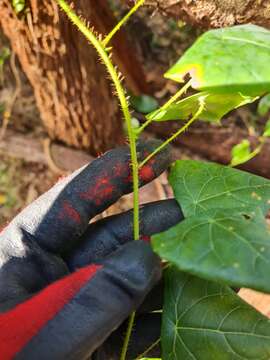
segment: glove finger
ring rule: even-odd
[[[159,280],[161,272],[159,259],[152,251],[149,245],[140,240],[126,244],[98,265],[90,265],[52,284],[29,300],[19,305],[14,309],[0,316],[0,333],[1,355],[3,359],[13,358],[16,353],[16,359],[53,359],[84,359],[100,346],[111,333],[126,319],[130,312],[139,306],[147,294]]]
[[[139,355],[143,354],[151,345],[156,344],[145,356],[148,357],[160,357],[160,343],[158,340],[160,339],[161,321],[161,313],[152,313],[141,316],[136,316],[135,323],[130,340],[127,356],[127,360],[132,360],[137,359]],[[127,327],[127,322],[124,322],[105,342],[92,356],[91,360],[119,360],[119,350],[122,347]]]
[[[41,247],[51,252],[59,254],[64,254],[71,248],[78,237],[83,233],[92,217],[101,212],[116,201],[123,195],[132,191],[132,183],[129,148],[126,145],[108,152],[94,161],[88,166],[84,167],[54,186],[51,190],[38,199],[21,213],[9,227],[20,229],[21,228],[35,236],[36,240]],[[167,168],[171,161],[171,156],[169,147],[159,153],[144,166],[140,171],[140,185],[143,185],[157,177]],[[161,143],[156,140],[152,140],[145,142],[139,142],[137,148],[138,157],[141,161]]]
[[[93,263],[107,256],[112,252],[125,243],[133,240],[133,211],[127,211],[127,212],[112,216],[106,218],[89,225],[81,239],[79,246],[66,261],[71,270]],[[140,209],[140,233],[143,240],[150,240],[151,235],[164,231],[173,226],[183,219],[183,215],[178,203],[173,199],[144,204]]]

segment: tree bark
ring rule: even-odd
[[[237,24],[253,23],[270,29],[270,0],[188,0],[148,0],[147,3],[168,15],[185,21],[196,26],[207,28],[216,28],[230,26]]]
[[[17,55],[24,71],[33,87],[38,107],[43,121],[50,137],[61,141],[72,146],[89,150],[95,155],[123,141],[122,119],[117,102],[112,95],[112,88],[103,64],[100,63],[95,51],[58,8],[55,0],[29,0],[27,9],[21,17],[16,15],[9,0],[0,0],[0,22],[4,32],[10,40],[13,49]],[[124,36],[119,34],[120,40],[116,43],[116,58],[126,57],[129,61],[121,60],[126,66],[120,69],[124,73],[129,73],[128,79],[130,87],[133,92],[147,92],[147,87],[142,69],[135,57],[131,57],[128,50],[132,51]],[[106,8],[106,0],[100,0],[98,6],[94,0],[81,0],[76,2],[76,9],[99,30],[106,32],[113,26],[114,20]]]

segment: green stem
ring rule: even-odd
[[[57,0],[59,5],[67,15],[69,18],[95,48],[106,67],[114,84],[126,125],[127,129],[130,146],[132,168],[133,190],[133,223],[134,239],[139,240],[139,186],[138,163],[136,147],[136,134],[133,132],[131,116],[129,109],[129,105],[123,88],[119,79],[119,75],[116,70],[103,43],[97,39],[95,35],[72,10],[64,0]],[[122,351],[121,360],[125,360],[132,329],[135,317],[135,312],[130,316],[129,324]],[[126,20],[144,1],[140,1],[132,12],[125,17]],[[109,40],[121,25],[109,35]]]
[[[135,318],[135,312],[133,312],[130,316],[128,324],[127,330],[124,341],[120,358],[120,360],[125,360],[126,358],[128,347],[129,341],[131,336],[132,330],[134,324]]]
[[[173,96],[158,110],[158,113],[165,110],[178,99],[186,92],[191,85],[191,80],[190,80],[180,89],[176,92],[174,96]],[[140,127],[136,130],[136,134],[138,135],[142,133],[142,131],[154,120],[154,116],[153,118],[148,118],[148,120]]]
[[[174,134],[164,142],[150,154],[139,164],[139,169],[145,165],[148,161],[165,147],[177,137],[182,133],[196,120],[203,110],[204,108],[204,102],[203,100],[199,100],[200,103],[197,111],[191,119],[182,127]]]
[[[115,86],[117,95],[119,100],[123,115],[125,120],[130,144],[131,160],[132,166],[133,188],[133,201],[134,211],[133,215],[134,233],[134,238],[135,240],[139,239],[139,189],[138,166],[138,162],[136,148],[136,138],[132,128],[131,115],[129,111],[129,107],[125,92],[122,86],[117,72],[111,61],[109,56],[103,44],[97,39],[95,35],[83,22],[74,12],[68,5],[65,0],[57,0],[59,5],[67,15],[74,24],[82,33],[94,47],[100,56],[108,71]]]
[[[135,13],[138,9],[138,8],[144,4],[145,0],[140,0],[136,2],[136,4],[131,9],[117,24],[105,38],[102,43],[105,48],[111,40],[114,35],[119,31],[122,26],[126,23],[133,13]]]
[[[141,126],[137,129],[135,129],[137,136],[139,136],[148,125],[153,121],[152,119],[148,119],[148,120],[144,122],[142,126]]]
[[[135,313],[136,312],[132,313],[129,319],[128,327],[123,346],[121,355],[120,360],[125,360],[128,348],[128,346],[135,318]],[[161,110],[165,110],[168,106],[175,101],[185,93],[190,86],[191,85],[191,81],[190,81],[182,87],[169,101],[162,106]],[[148,119],[140,128],[134,131],[137,137],[150,123],[151,123],[152,119]],[[159,151],[165,146],[168,144],[165,141],[164,146],[161,146],[158,148],[151,154],[152,156],[147,158],[145,162],[147,161]],[[138,1],[134,8],[132,10],[138,5],[136,9],[143,4],[144,1]],[[104,43],[103,44],[107,45],[106,38]],[[140,167],[143,166],[142,163]],[[137,170],[137,172],[139,168],[138,166]]]
[[[175,95],[170,98],[159,110],[161,111],[165,110],[172,104],[182,96],[188,90],[191,85],[192,79],[190,79],[184,86],[175,93]]]

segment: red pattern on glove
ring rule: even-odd
[[[30,299],[18,305],[13,309],[0,315],[0,326],[1,330],[0,337],[0,352],[1,360],[11,360],[27,343],[34,336],[40,331],[42,327],[58,313],[95,274],[103,266],[99,265],[90,265],[54,283],[46,288]]]

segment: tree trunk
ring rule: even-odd
[[[57,139],[77,148],[89,149],[94,155],[113,146],[123,140],[122,125],[122,117],[119,111],[117,102],[112,95],[112,88],[103,64],[100,63],[95,51],[58,8],[55,0],[29,0],[27,9],[21,17],[16,15],[9,0],[0,0],[0,23],[21,63],[23,70],[32,84],[42,119],[49,134],[52,139]],[[106,8],[106,0],[100,0],[98,6],[95,0],[81,0],[76,2],[76,8],[85,18],[105,32],[113,25],[113,20]],[[126,74],[131,68],[136,75],[127,77],[132,91],[148,92],[146,87],[140,66],[134,57],[127,62],[127,67],[121,70]],[[119,46],[116,50],[116,56],[121,59],[121,54],[130,58],[126,39],[120,34]]]
[[[216,28],[230,26],[237,24],[253,23],[259,25],[270,28],[270,0],[188,0],[147,0],[146,3],[170,16],[186,21],[188,23],[205,28]],[[130,0],[125,0],[130,2]]]

